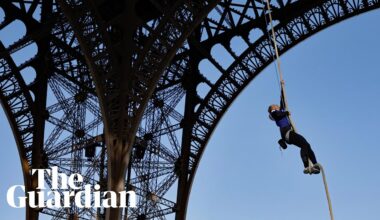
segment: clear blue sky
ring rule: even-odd
[[[380,19],[380,11],[377,10],[345,21],[311,37],[282,56],[282,64],[285,77],[290,109],[298,129],[311,143],[319,161],[325,166],[336,220],[378,220],[380,203],[380,175],[378,169],[378,159],[380,155],[379,132],[378,128],[380,103],[377,98],[380,93],[379,45],[380,27],[377,23]],[[329,219],[327,205],[321,176],[307,176],[302,173],[302,165],[297,147],[290,147],[281,154],[276,143],[279,137],[279,133],[273,122],[269,121],[266,110],[268,105],[278,101],[279,97],[273,65],[262,72],[239,97],[223,118],[211,140],[202,161],[193,187],[188,214],[189,220],[217,220],[222,219],[257,220],[314,220]],[[23,219],[23,210],[12,209],[7,206],[5,199],[6,190],[12,185],[22,184],[21,169],[14,140],[4,114],[0,110],[0,158],[1,175],[0,182],[0,205],[1,219]]]

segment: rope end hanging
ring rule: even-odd
[[[320,164],[318,164],[321,170],[322,174],[323,181],[325,189],[325,191],[328,203],[330,216],[331,220],[334,220],[333,210],[332,208],[332,204],[329,191],[326,177],[325,171],[322,165]]]

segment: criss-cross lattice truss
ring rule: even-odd
[[[26,189],[31,192],[37,188],[37,177],[29,173],[31,169],[57,167],[66,174],[79,173],[84,176],[84,184],[101,185],[100,191],[113,190],[133,190],[137,195],[137,208],[119,209],[82,209],[72,204],[71,208],[60,208],[26,209],[26,219],[37,220],[39,215],[49,215],[53,219],[174,219],[181,220],[186,218],[186,210],[193,180],[208,140],[223,115],[241,91],[274,59],[265,0],[138,0],[134,1],[112,0],[1,0],[0,6],[0,100],[14,134],[20,157]],[[276,39],[281,54],[317,32],[348,18],[378,8],[380,4],[379,0],[270,0]]]

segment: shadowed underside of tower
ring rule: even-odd
[[[1,0],[0,6],[3,16],[0,21],[0,36],[9,36],[0,41],[0,99],[15,137],[20,157],[26,189],[33,192],[37,186],[37,177],[31,174],[31,169],[56,167],[65,174],[79,173],[84,176],[84,184],[101,184],[101,191],[115,191],[134,190],[138,196],[137,208],[115,209],[85,209],[76,207],[55,209],[49,208],[37,209],[27,208],[26,219],[37,220],[39,215],[50,215],[52,219],[165,219],[172,215],[178,220],[186,219],[186,210],[193,180],[203,152],[212,133],[223,115],[240,92],[268,65],[273,61],[273,48],[268,35],[267,13],[263,0],[210,0],[206,1],[164,0],[107,0],[42,0],[19,1]],[[281,54],[315,33],[343,20],[379,7],[379,0],[271,0],[271,4],[277,43]],[[227,57],[230,62],[222,62],[220,57]]]

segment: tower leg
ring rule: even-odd
[[[112,191],[116,193],[117,197],[117,205],[120,206],[120,196],[118,192],[125,191],[125,183],[126,173],[130,159],[131,144],[125,141],[121,141],[117,139],[106,138],[108,157],[109,158],[108,165],[108,191]],[[106,211],[106,220],[117,220],[121,219],[122,213],[123,208],[108,208]]]

